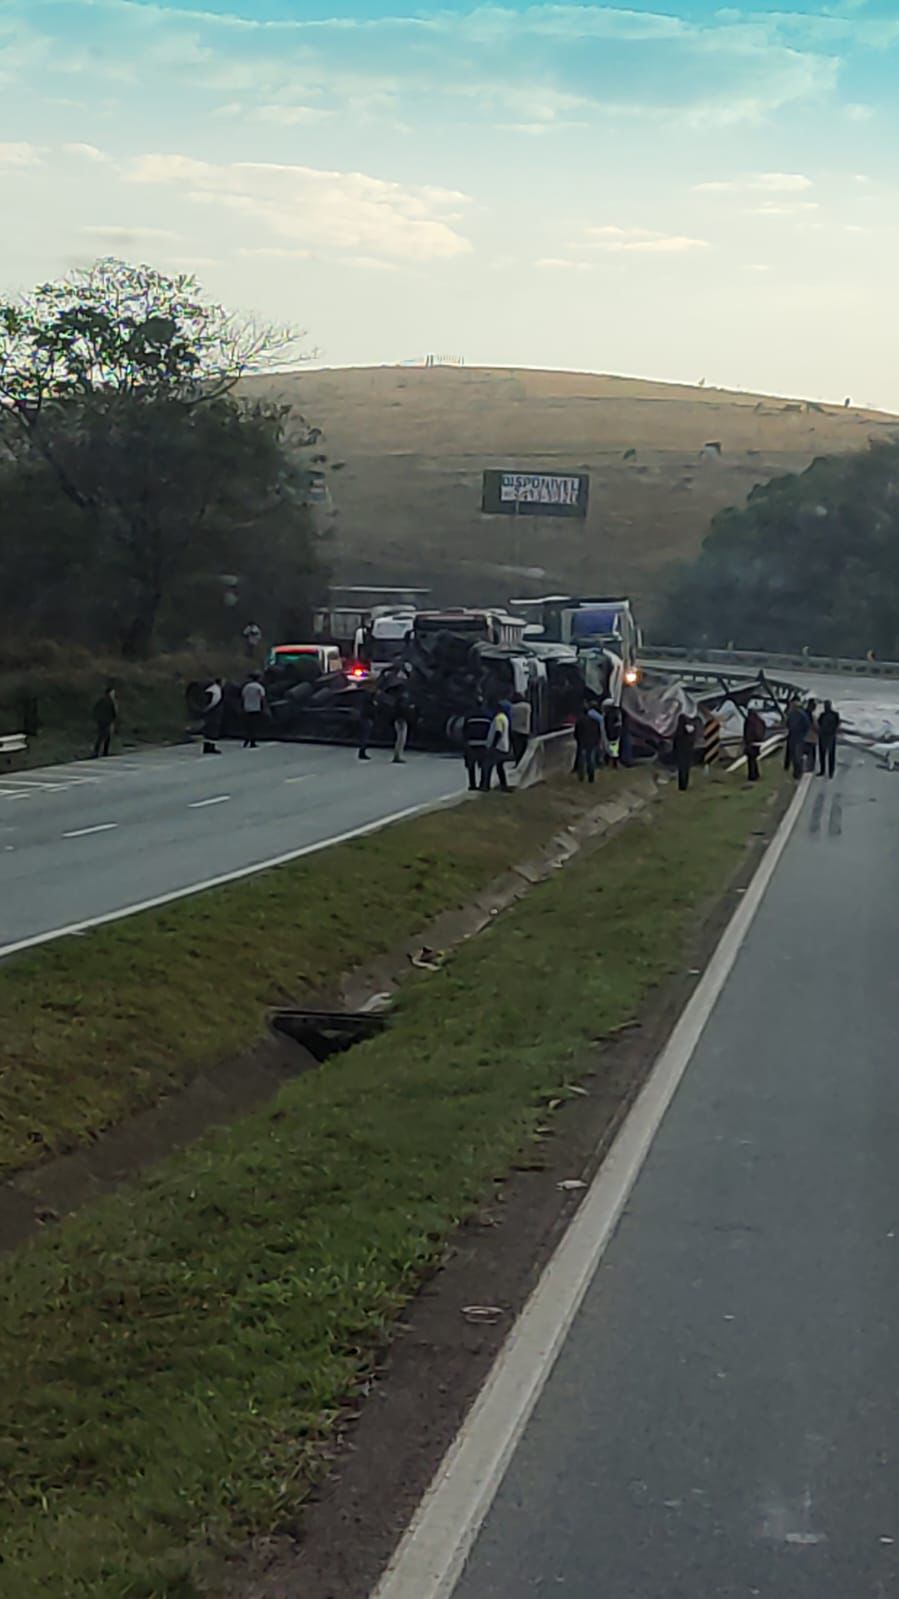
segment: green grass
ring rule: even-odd
[[[108,680],[116,683],[121,715],[113,746],[118,749],[182,740],[189,720],[184,703],[187,682],[220,671],[242,672],[246,664],[237,656],[181,654],[134,663],[91,656],[87,651],[50,642],[35,644],[30,652],[22,645],[9,648],[0,640],[0,735],[24,730],[26,700],[36,699],[40,729],[24,754],[0,758],[0,773],[66,761],[89,754],[94,735],[92,708]]]
[[[535,787],[507,801],[501,797],[420,818],[237,884],[96,930],[87,938],[64,941],[0,964],[0,1176],[77,1146],[261,1036],[270,1007],[299,1001],[347,969],[389,951],[443,910],[464,904],[495,877],[536,851],[563,822],[600,797],[563,782]]]
[[[770,793],[714,785],[663,800],[652,825],[634,823],[597,851],[582,856],[455,954],[444,969],[407,987],[388,1032],[285,1088],[275,1105],[202,1142],[11,1259],[0,1281],[0,1459],[6,1482],[0,1521],[3,1599],[190,1599],[203,1590],[197,1573],[228,1540],[293,1523],[320,1462],[338,1411],[370,1367],[395,1315],[456,1226],[533,1137],[549,1096],[580,1068],[597,1035],[635,1015],[658,983],[683,964],[703,910],[735,868]]]

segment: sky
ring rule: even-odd
[[[435,353],[481,364],[587,369],[899,408],[899,94],[899,0],[749,0],[731,7],[704,0],[623,0],[623,4],[453,0],[426,7],[411,0],[0,0],[0,293],[6,296],[110,254],[196,275],[207,294],[232,308],[307,330],[309,351],[325,366],[391,363]]]

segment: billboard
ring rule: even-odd
[[[589,476],[584,473],[564,473],[492,470],[483,473],[482,512],[497,515],[586,518],[589,496]]]

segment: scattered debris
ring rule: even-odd
[[[438,971],[445,956],[445,952],[432,950],[424,945],[417,954],[409,956],[410,963],[414,968],[432,971]]]
[[[610,1038],[630,1030],[636,1030],[642,1027],[642,1023],[637,1019],[629,1019],[608,1029],[602,1036],[604,1038]]]
[[[572,1191],[583,1190],[588,1186],[585,1180],[572,1178],[560,1180],[556,1185],[560,1191]]]
[[[469,1323],[473,1324],[492,1325],[500,1320],[506,1312],[500,1307],[476,1305],[471,1305],[462,1308],[462,1314]]]

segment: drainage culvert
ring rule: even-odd
[[[384,1028],[386,1017],[376,1012],[332,1012],[301,1009],[283,1009],[272,1014],[271,1023],[275,1031],[304,1047],[320,1064],[333,1055],[345,1052],[360,1043],[377,1035]]]

